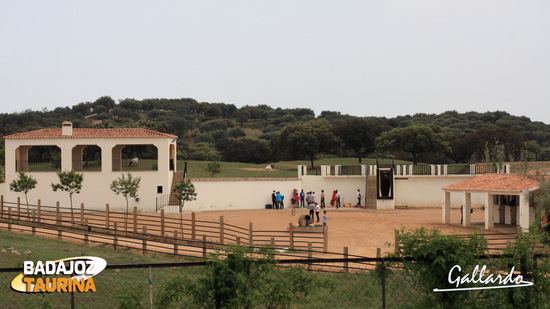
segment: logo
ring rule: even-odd
[[[470,275],[470,273],[460,276],[462,269],[459,265],[455,265],[450,269],[448,276],[448,282],[455,285],[456,288],[446,289],[440,289],[436,288],[432,291],[437,292],[464,291],[469,290],[495,289],[506,288],[512,288],[532,286],[535,283],[527,281],[523,281],[523,277],[521,275],[513,276],[515,269],[513,265],[510,271],[505,277],[501,274],[486,274],[486,265],[483,265],[480,270],[479,264],[475,266]],[[486,286],[476,287],[460,287],[462,284],[483,284]],[[457,274],[454,273],[455,269]]]
[[[32,261],[24,261],[23,266],[23,272],[13,279],[10,287],[17,292],[30,293],[76,292],[95,292],[96,290],[93,278],[103,271],[107,264],[105,260],[98,257],[84,256],[43,262],[39,260],[36,264]]]

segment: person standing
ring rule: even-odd
[[[361,201],[362,195],[361,197],[360,189],[357,190],[357,195],[358,201],[356,205],[356,207],[361,207]]]
[[[319,213],[320,215],[320,207],[318,203],[315,203],[315,212],[317,220],[316,222],[319,222],[320,220]]]
[[[275,209],[277,202],[276,192],[274,189],[273,192],[271,196],[272,200],[272,209]]]
[[[303,188],[300,193],[300,207],[304,207],[305,194],[303,190]]]
[[[336,208],[340,208],[341,204],[340,203],[340,192],[339,194],[338,190],[335,191],[335,196]]]
[[[323,226],[326,226],[327,224],[327,218],[326,211],[325,209],[323,216]]]
[[[321,192],[321,206],[324,210],[326,206],[325,205],[325,193],[323,189]]]
[[[292,215],[295,216],[297,204],[298,204],[299,200],[297,199],[298,195],[296,195],[298,194],[294,195],[291,199]]]
[[[308,206],[309,211],[309,215],[313,222],[314,219],[315,205],[316,204],[311,203]]]
[[[276,209],[279,209],[280,204],[281,206],[282,197],[281,193],[278,191],[276,195],[277,200]]]

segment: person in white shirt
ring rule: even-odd
[[[357,190],[357,195],[358,201],[356,205],[356,207],[360,207],[361,205],[361,201],[362,195],[361,197],[360,189]]]

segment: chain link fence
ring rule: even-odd
[[[526,273],[518,265],[515,276],[523,274],[526,280],[534,282],[534,286],[502,289],[488,289],[441,293],[433,292],[422,277],[407,270],[406,263],[416,261],[408,261],[377,258],[287,260],[276,261],[279,269],[296,269],[314,276],[314,282],[306,293],[302,293],[287,303],[275,308],[448,308],[550,308],[547,298],[548,284],[545,274],[535,273],[547,269],[541,265],[548,266],[548,256],[534,260],[535,269],[533,273]],[[96,292],[78,293],[21,293],[13,291],[10,287],[11,282],[23,269],[0,269],[0,308],[205,308],[192,302],[193,295],[184,294],[168,306],[162,304],[162,299],[175,283],[196,284],[206,275],[213,275],[207,271],[207,262],[188,262],[184,263],[130,265],[109,265],[101,274],[94,278]],[[479,260],[480,265],[487,265],[495,271],[508,272],[502,267],[511,266],[510,262],[503,257],[493,257],[489,260]],[[271,308],[260,300],[252,308]],[[283,283],[280,287],[284,289],[291,289],[292,285]],[[243,308],[241,305],[231,308]]]

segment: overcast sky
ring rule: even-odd
[[[200,102],[233,104],[237,106],[265,104],[284,108],[307,107],[319,114],[324,109],[359,116],[393,116],[418,113],[439,113],[449,110],[482,112],[500,110],[550,124],[550,0],[506,1],[460,0],[346,1],[257,0],[245,1],[136,1],[99,0],[89,1],[14,1],[2,0],[0,12],[0,102],[3,112],[50,109],[91,101],[107,94],[117,101],[126,98],[193,98]]]

